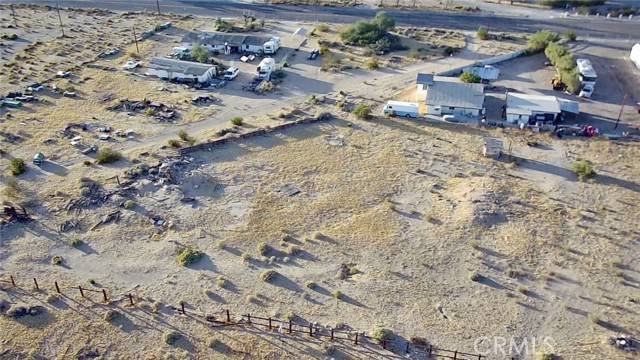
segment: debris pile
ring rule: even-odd
[[[177,113],[173,106],[157,102],[153,102],[147,99],[140,101],[120,100],[119,104],[107,107],[107,110],[114,111],[123,111],[128,113],[131,115],[142,112],[155,118],[160,121],[168,121],[173,119],[176,117]]]
[[[2,213],[0,213],[0,225],[7,224],[13,222],[24,222],[32,220],[27,212],[24,207],[11,204],[7,202],[3,207]]]
[[[69,200],[65,207],[68,212],[102,206],[114,193],[107,193],[101,185],[92,179],[86,178],[81,178],[80,183],[81,196],[78,198]]]
[[[635,340],[629,335],[618,335],[609,339],[610,344],[621,350],[626,351],[632,352],[637,350],[637,340]]]

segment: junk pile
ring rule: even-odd
[[[0,225],[3,225],[14,222],[26,222],[32,219],[27,212],[23,206],[15,205],[10,203],[6,203],[3,206],[2,213],[0,213]]]
[[[86,178],[80,178],[80,187],[81,193],[79,198],[69,200],[65,207],[68,212],[76,211],[77,212],[86,209],[98,207],[105,203],[115,193],[107,193],[101,185],[92,179]]]
[[[633,339],[630,335],[622,335],[622,334],[617,336],[609,338],[609,343],[619,349],[624,351],[633,352],[637,351],[637,347],[638,341]]]
[[[187,166],[191,164],[191,160],[180,157],[174,157],[170,158],[167,158],[152,166],[149,166],[145,164],[139,164],[125,171],[124,176],[127,180],[134,181],[145,179],[156,185],[178,184],[178,175],[182,173]]]
[[[107,107],[107,110],[112,111],[121,111],[126,112],[130,115],[137,113],[143,112],[148,115],[152,116],[159,121],[169,121],[173,119],[178,115],[174,107],[174,106],[152,101],[145,99],[141,101],[131,101],[126,99],[124,100],[120,100],[118,104]]]

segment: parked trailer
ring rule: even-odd
[[[419,104],[415,103],[398,101],[388,101],[385,105],[383,109],[383,114],[389,116],[396,116],[416,118],[419,117]]]

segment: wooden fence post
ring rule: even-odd
[[[355,336],[355,340],[354,344],[357,345],[358,345],[358,334],[356,331]]]
[[[84,293],[82,288],[80,284],[78,287],[78,288],[81,295],[81,297],[85,298],[84,297]]]
[[[54,281],[54,283],[56,290],[58,294],[61,294],[61,292],[58,284],[57,281]]]
[[[272,320],[270,316],[268,319],[268,328],[270,332],[272,328]]]
[[[292,332],[292,320],[289,320],[289,334],[293,333]]]
[[[16,284],[14,279],[12,275],[10,275],[10,280],[12,284],[13,287],[16,287]]]
[[[248,312],[247,317],[248,321],[247,319],[248,324],[251,324],[251,316]]]
[[[34,283],[36,290],[39,290],[39,286],[37,282],[36,278],[33,278]]]
[[[331,336],[330,338],[332,342],[334,339],[334,330],[335,329],[331,328]]]
[[[457,351],[458,350],[454,351],[454,355],[453,360],[457,360]]]
[[[185,304],[182,300],[181,303],[181,310],[183,315],[186,315],[185,308]]]
[[[382,348],[386,350],[386,340],[384,339],[382,339]]]
[[[410,352],[410,343],[411,342],[407,341],[405,351],[406,354],[409,354]]]
[[[310,322],[309,327],[309,336],[313,336],[313,326]]]
[[[226,315],[227,323],[231,323],[230,312],[227,308],[226,313]]]
[[[105,289],[102,289],[103,297],[105,303],[109,302],[108,301],[108,299],[107,294]]]
[[[129,292],[128,296],[129,300],[131,306],[134,306],[134,302],[133,297]]]

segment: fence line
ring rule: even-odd
[[[220,311],[221,315],[220,319],[216,317],[217,313],[205,313],[185,308],[186,302],[180,302],[177,307],[169,304],[167,306],[178,314],[184,316],[191,315],[202,319],[213,327],[225,327],[229,326],[250,327],[264,332],[294,335],[299,334],[298,340],[304,341],[305,338],[328,338],[328,341],[335,342],[350,343],[356,346],[370,345],[395,354],[418,352],[422,353],[429,359],[477,360],[487,359],[486,355],[468,353],[436,347],[432,345],[408,341],[401,343],[384,339],[378,341],[363,331],[353,330],[342,330],[321,326],[316,323],[308,321],[304,323],[297,322],[292,319],[284,320],[272,317],[265,317],[249,313],[237,315],[232,313],[227,309]],[[127,292],[116,298],[110,298],[106,288],[93,289],[77,285],[63,286],[56,280],[49,289],[60,295],[65,296],[64,290],[77,290],[82,298],[88,298],[89,293],[101,294],[103,303],[109,305],[125,302],[130,306],[135,306],[136,302],[131,292]],[[43,283],[38,281],[36,277],[29,279],[28,284],[33,283],[32,289],[26,288],[24,283],[19,283],[13,275],[9,275],[9,279],[0,278],[0,284],[4,283],[14,288],[26,291],[33,289],[37,291],[44,290]],[[0,290],[8,291],[1,287]]]

